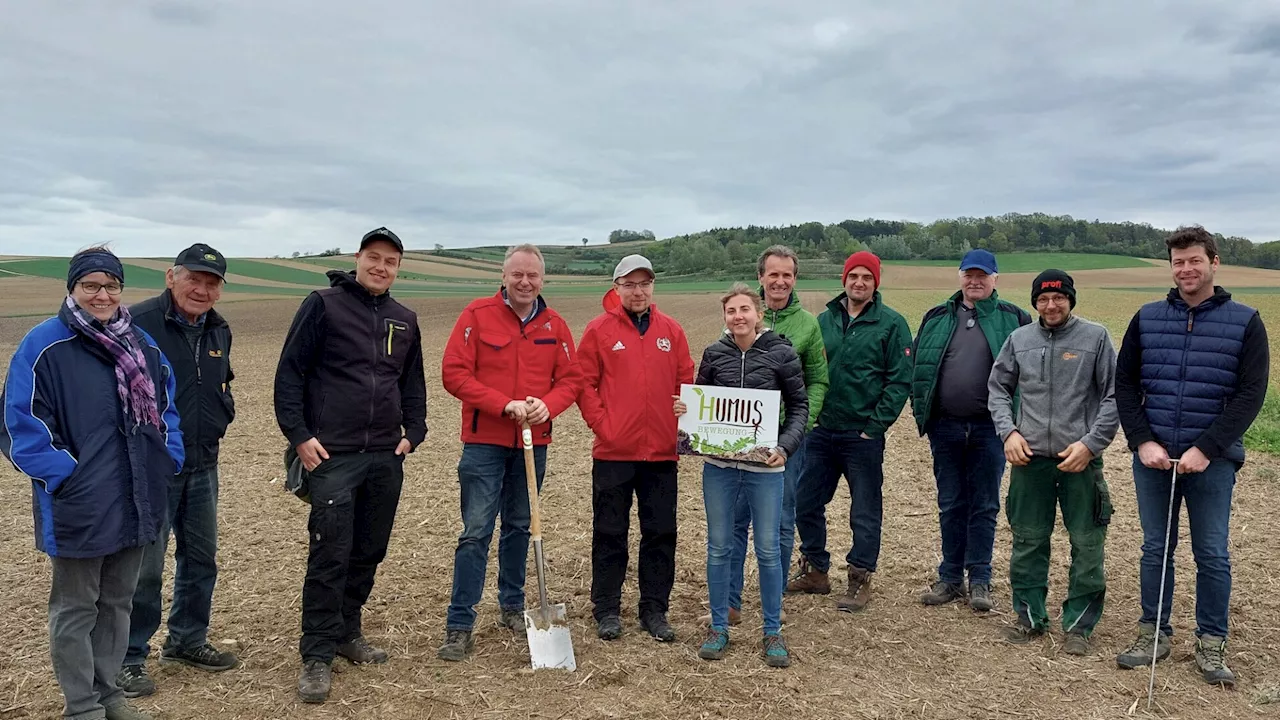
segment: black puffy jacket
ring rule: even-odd
[[[784,412],[778,443],[788,457],[794,454],[801,444],[809,414],[807,394],[802,363],[789,341],[771,330],[765,330],[747,351],[742,351],[728,333],[705,349],[697,373],[696,384],[780,391]]]

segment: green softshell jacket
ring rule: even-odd
[[[963,292],[958,291],[945,302],[926,312],[918,329],[913,348],[914,366],[911,397],[914,417],[920,434],[924,435],[926,426],[934,411],[935,392],[943,358],[958,324],[956,319]],[[989,298],[975,303],[978,324],[987,339],[994,362],[1008,337],[1016,329],[1031,322],[1030,314],[1011,303],[999,299],[998,292],[994,291]]]
[[[843,302],[845,296],[841,294],[827,304],[827,308],[817,318],[826,351],[829,374],[829,385],[817,423],[828,430],[861,432],[872,438],[881,438],[897,419],[909,396],[912,373],[912,337],[905,319],[897,312],[883,304],[880,293],[876,291],[872,300],[857,318],[850,318]]]
[[[809,406],[809,417],[805,430],[811,430],[821,410],[828,387],[828,365],[821,331],[816,317],[803,308],[797,294],[793,292],[787,306],[778,311],[765,307],[764,316],[765,326],[789,341],[801,360]],[[763,297],[763,287],[760,291]]]

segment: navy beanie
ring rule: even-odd
[[[87,275],[97,272],[104,272],[114,277],[123,284],[124,280],[124,270],[121,261],[111,252],[104,250],[92,250],[75,255],[71,260],[67,277],[67,289],[70,293],[78,280]]]

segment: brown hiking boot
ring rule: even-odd
[[[870,572],[849,565],[848,572],[848,588],[846,594],[838,599],[837,608],[842,611],[849,612],[859,611],[865,608],[871,599]]]
[[[799,573],[786,586],[786,593],[829,594],[831,590],[828,572],[816,570],[806,558],[801,558],[799,565]]]

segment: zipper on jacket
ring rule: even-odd
[[[201,455],[203,451],[203,445],[199,441],[200,435],[199,428],[203,414],[204,396],[202,389],[201,355],[203,336],[203,332],[197,339],[194,351],[194,360],[196,369],[197,399],[197,410],[195,422],[197,427],[194,444],[197,461],[190,466],[197,468],[204,464]]]
[[[1194,308],[1188,309],[1187,332],[1181,359],[1181,363],[1178,382],[1177,408],[1173,425],[1173,436],[1172,441],[1176,447],[1181,447],[1181,422],[1184,391],[1187,368],[1187,359],[1192,338],[1194,318]]]
[[[376,308],[366,305],[373,318],[371,341],[373,350],[373,361],[370,371],[371,386],[368,421],[365,426],[365,437],[362,451],[368,451],[371,435],[371,428],[375,413],[377,378],[377,369],[380,347],[378,339],[378,318]]]
[[[1048,452],[1052,453],[1052,425],[1054,402],[1054,387],[1052,365],[1050,365],[1049,382],[1049,405],[1050,411],[1047,426],[1047,435],[1046,442],[1050,443]],[[1056,332],[1050,331],[1050,354],[1056,355]],[[1042,348],[1042,372],[1043,370],[1043,364],[1044,352]]]

